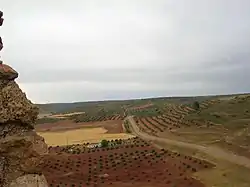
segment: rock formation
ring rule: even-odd
[[[5,64],[0,63],[0,187],[48,187],[47,183],[41,172],[37,169],[37,165],[41,164],[43,155],[47,153],[47,146],[44,141],[44,139],[36,134],[33,127],[38,115],[38,108],[27,99],[26,96],[19,87],[15,80],[18,76],[17,72],[9,66]],[[2,25],[3,18],[2,17],[2,13],[0,10],[0,25]]]

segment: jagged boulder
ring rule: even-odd
[[[7,80],[13,80],[17,78],[18,77],[18,73],[12,68],[9,66],[5,64],[2,64],[1,62],[0,67],[0,79]]]

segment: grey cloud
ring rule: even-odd
[[[249,69],[250,71],[250,63],[236,63],[234,64],[229,64],[224,63],[225,66],[220,66],[220,64],[213,64],[205,69],[198,68],[188,69],[170,70],[172,69],[148,69],[144,68],[138,69],[127,69],[129,70],[120,69],[84,70],[60,70],[56,71],[56,73],[52,70],[37,70],[26,74],[23,72],[20,76],[20,82],[28,83],[28,82],[32,83],[47,82],[62,83],[66,81],[78,82],[83,81],[89,82],[106,83],[127,83],[125,82],[131,83],[136,82],[144,84],[174,84],[191,83],[196,81],[201,82],[205,84],[210,82],[215,84],[219,84],[237,82],[250,78]],[[34,78],[30,79],[30,75],[33,73],[37,75]]]
[[[245,80],[249,80],[250,62],[250,1],[246,0],[178,0],[158,0],[153,3],[149,0],[125,0],[118,1],[110,0],[104,1],[97,0],[90,1],[76,0],[72,2],[64,0],[59,2],[46,0],[42,1],[23,0],[21,4],[18,0],[3,0],[2,4],[5,15],[5,22],[2,30],[5,47],[2,56],[5,62],[13,66],[20,74],[18,81],[23,84],[30,97],[37,101],[53,100],[68,101],[89,99],[120,98],[177,95],[191,95],[242,92],[249,92],[250,84]],[[98,83],[101,87],[112,86],[105,90],[98,90]],[[119,90],[122,84],[127,85],[127,90]],[[82,84],[88,91],[78,88]],[[65,86],[58,87],[58,83]],[[48,90],[54,88],[53,93]]]

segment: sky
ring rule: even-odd
[[[167,96],[185,96],[219,94],[240,93],[250,92],[250,0],[129,0],[35,0],[0,0],[1,9],[4,13],[5,22],[0,29],[0,34],[3,38],[4,48],[1,53],[2,60],[19,72],[18,83],[20,87],[34,103],[39,103],[87,101],[94,100],[121,99]]]

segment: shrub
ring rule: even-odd
[[[193,107],[195,110],[199,110],[200,109],[200,105],[198,101],[196,101],[193,103]]]
[[[101,147],[108,147],[109,143],[107,140],[103,139],[101,142]]]

